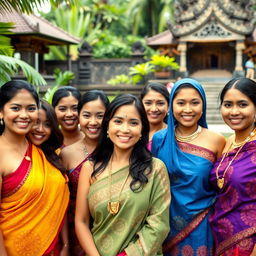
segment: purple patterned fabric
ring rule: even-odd
[[[211,225],[216,246],[216,251],[215,255],[219,255],[223,253],[228,256],[227,252],[230,251],[237,247],[241,255],[249,255],[253,248],[256,241],[256,141],[252,141],[247,143],[246,143],[227,170],[225,176],[225,182],[223,188],[220,190],[217,186],[216,171],[221,159],[217,160],[211,172],[210,181],[219,194],[216,201],[213,213],[209,220]],[[223,160],[218,172],[220,178],[222,178],[225,170],[229,163],[234,157],[238,149],[237,148],[228,153],[227,157]]]

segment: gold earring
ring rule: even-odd
[[[107,138],[109,138],[109,131],[107,131]]]
[[[0,121],[0,125],[3,126],[4,124],[3,118],[1,118]]]

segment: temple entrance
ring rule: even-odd
[[[235,66],[235,48],[233,44],[228,42],[220,43],[188,43],[187,62],[187,66],[189,73],[192,73],[201,70],[205,70],[205,69],[209,70],[216,69],[226,70],[232,72]]]

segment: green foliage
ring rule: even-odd
[[[130,84],[131,82],[131,80],[129,76],[122,74],[123,75],[118,75],[111,79],[107,81],[107,84],[111,85],[115,86],[113,85],[124,84]]]
[[[95,44],[94,48],[93,49],[93,56],[96,58],[123,58],[130,57],[131,51],[131,47],[124,42],[119,38],[111,33],[110,31],[105,31],[107,32],[102,33],[99,38],[99,42]]]
[[[30,83],[36,86],[45,85],[46,85],[46,82],[40,74],[32,67],[25,62],[21,60],[11,57],[10,56],[0,55],[0,85],[2,85],[7,82],[11,80],[11,76],[14,76],[19,70],[20,67],[25,76]]]
[[[14,28],[14,24],[12,23],[6,23],[0,22],[0,54],[3,55],[12,56],[14,51],[14,50],[10,43],[11,41],[11,39],[2,35],[6,35],[11,34],[11,29]]]
[[[107,83],[112,85],[125,84],[137,84],[154,71],[162,69],[176,70],[180,67],[179,66],[175,61],[176,60],[172,57],[159,55],[153,55],[150,60],[144,63],[138,64],[130,68],[129,76],[123,74],[115,76],[115,77],[107,81]]]
[[[55,85],[47,89],[46,93],[44,94],[43,99],[47,101],[51,104],[52,103],[52,99],[54,94],[60,86],[67,85],[69,84],[71,80],[75,77],[73,72],[69,71],[60,72],[62,71],[59,69],[55,69],[54,72],[55,81]]]
[[[172,70],[177,70],[179,69],[179,65],[175,62],[175,58],[173,57],[166,56],[162,55],[154,55],[150,58],[152,59],[148,62],[154,66],[154,71]]]

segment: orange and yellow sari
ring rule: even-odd
[[[0,207],[0,228],[3,234],[4,242],[5,247],[9,256],[40,256],[52,250],[48,250],[54,247],[58,240],[59,235],[68,204],[69,198],[69,192],[67,182],[59,170],[57,169],[47,161],[42,150],[30,144],[22,162],[15,172],[3,177],[2,192],[2,197]]]

